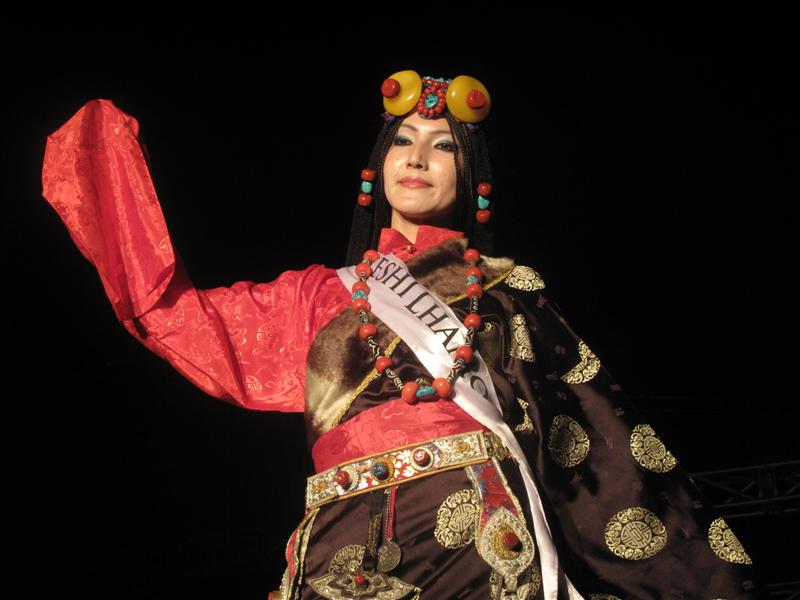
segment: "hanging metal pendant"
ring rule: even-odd
[[[397,567],[401,560],[401,556],[402,554],[400,546],[395,542],[391,540],[385,540],[378,550],[378,562],[377,569],[382,572],[386,573]]]

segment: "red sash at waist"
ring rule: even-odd
[[[410,405],[398,397],[385,403],[363,411],[320,436],[312,446],[312,456],[317,474],[336,465],[368,455],[379,453],[398,447],[465,432],[480,430],[490,430],[465,412],[453,400],[428,401]]]

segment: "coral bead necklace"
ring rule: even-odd
[[[368,311],[371,307],[368,301],[369,287],[366,280],[373,274],[371,263],[381,258],[377,251],[371,249],[364,252],[363,261],[356,266],[355,271],[360,280],[352,285],[352,309],[360,318],[359,337],[369,345],[375,358],[374,367],[379,374],[384,374],[391,379],[399,391],[402,399],[409,404],[413,404],[421,400],[452,399],[453,382],[473,359],[472,345],[475,332],[481,325],[481,318],[478,312],[479,300],[483,294],[482,284],[483,274],[476,264],[481,257],[476,249],[467,249],[463,256],[465,261],[470,265],[466,272],[466,294],[469,299],[469,312],[462,322],[468,329],[464,344],[456,350],[454,363],[446,377],[436,377],[430,385],[422,386],[415,381],[403,382],[392,368],[393,364],[391,358],[385,355],[375,339],[377,328],[369,319]]]

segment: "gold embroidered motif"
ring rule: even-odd
[[[488,322],[482,322],[482,327],[476,332],[478,335],[487,334],[493,335],[497,334],[497,329],[494,323]]]
[[[498,435],[493,432],[485,436],[485,441],[490,455],[495,457],[500,460],[510,457],[511,453]]]
[[[499,507],[486,522],[482,530],[478,530],[476,546],[481,557],[494,569],[498,571],[505,577],[515,577],[523,572],[532,562],[535,554],[535,548],[531,534],[520,519],[504,507]],[[512,532],[518,537],[522,544],[522,549],[518,551],[509,551],[505,553],[498,553],[498,547],[497,540],[508,532]]]
[[[527,408],[529,405],[529,403],[522,399],[517,397],[516,399],[522,408],[524,417],[523,423],[516,425],[514,428],[515,431],[533,431],[533,424],[527,412]]]
[[[510,321],[511,333],[511,343],[510,354],[512,357],[524,360],[528,362],[535,362],[535,357],[526,320],[523,314],[519,313],[513,315]]]
[[[537,272],[533,268],[522,265],[516,265],[511,271],[505,281],[510,287],[529,292],[545,288],[545,282]]]
[[[365,549],[365,545],[351,544],[339,549],[332,558],[329,566],[328,573],[320,577],[308,580],[308,584],[320,595],[331,600],[351,600],[355,598],[378,598],[382,600],[399,600],[407,597],[412,594],[411,599],[419,600],[420,589],[397,578],[381,572],[363,572],[366,579],[366,584],[358,587],[353,579],[360,571]]]
[[[590,594],[590,600],[622,600],[616,596],[608,594]]]
[[[643,467],[657,473],[664,473],[669,471],[676,466],[677,461],[671,453],[666,448],[662,441],[656,435],[652,427],[647,424],[639,424],[634,427],[630,439],[630,446],[634,459]]]
[[[493,600],[526,600],[534,596],[541,586],[542,580],[541,572],[538,565],[534,562],[517,578],[517,587],[515,591],[504,590],[504,580],[503,576],[500,572],[493,570],[490,576],[490,598]]]
[[[605,530],[605,541],[609,549],[617,556],[630,560],[639,560],[652,557],[662,549],[666,543],[667,537],[666,529],[663,523],[654,513],[643,507],[630,507],[615,514],[608,523]]]
[[[587,433],[578,422],[566,415],[557,415],[553,420],[549,430],[548,448],[553,459],[558,465],[565,468],[574,467],[584,460],[590,450],[590,441]]]
[[[733,532],[726,523],[723,518],[717,518],[711,524],[709,528],[708,538],[711,548],[719,558],[731,563],[748,564],[752,564],[752,560],[745,551],[741,543]]]
[[[439,507],[436,518],[436,527],[434,533],[436,540],[444,547],[448,549],[456,549],[465,546],[474,540],[477,524],[480,517],[481,509],[474,489],[462,489],[448,496]]]
[[[579,340],[578,348],[580,357],[580,362],[560,378],[565,382],[572,384],[584,383],[592,379],[598,372],[601,366],[601,362],[597,356],[590,350],[583,340]]]

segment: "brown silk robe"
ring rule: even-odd
[[[483,323],[476,346],[487,364],[507,422],[516,435],[534,472],[562,569],[585,599],[742,599],[755,597],[751,560],[727,524],[712,510],[665,444],[649,426],[592,351],[569,326],[555,303],[547,298],[544,282],[535,270],[506,259],[486,259],[480,264],[487,281],[480,307]],[[401,597],[477,599],[492,598],[491,569],[470,541],[457,548],[446,548],[438,539],[448,524],[437,520],[443,506],[475,488],[464,467],[401,484],[396,489],[395,540],[402,549],[402,562],[388,574],[420,590]],[[370,378],[371,360],[366,345],[357,338],[358,319],[349,309],[336,317],[317,336],[307,359],[307,419],[310,444],[325,429],[345,421],[399,394],[387,377]],[[380,491],[343,499],[312,509],[299,546],[302,574],[293,592],[304,600],[322,598],[308,582],[328,574],[330,566],[365,545],[367,533],[367,497]],[[412,275],[453,309],[460,319],[467,315],[468,301],[463,296],[463,253],[468,240],[456,237],[405,261]],[[513,457],[498,461],[509,487],[522,508],[530,535],[534,535],[525,486]],[[401,339],[390,355],[402,380],[431,376]],[[397,336],[374,316],[381,348],[388,348]],[[541,585],[533,584],[527,597],[543,598]],[[568,597],[562,581],[558,598]]]

